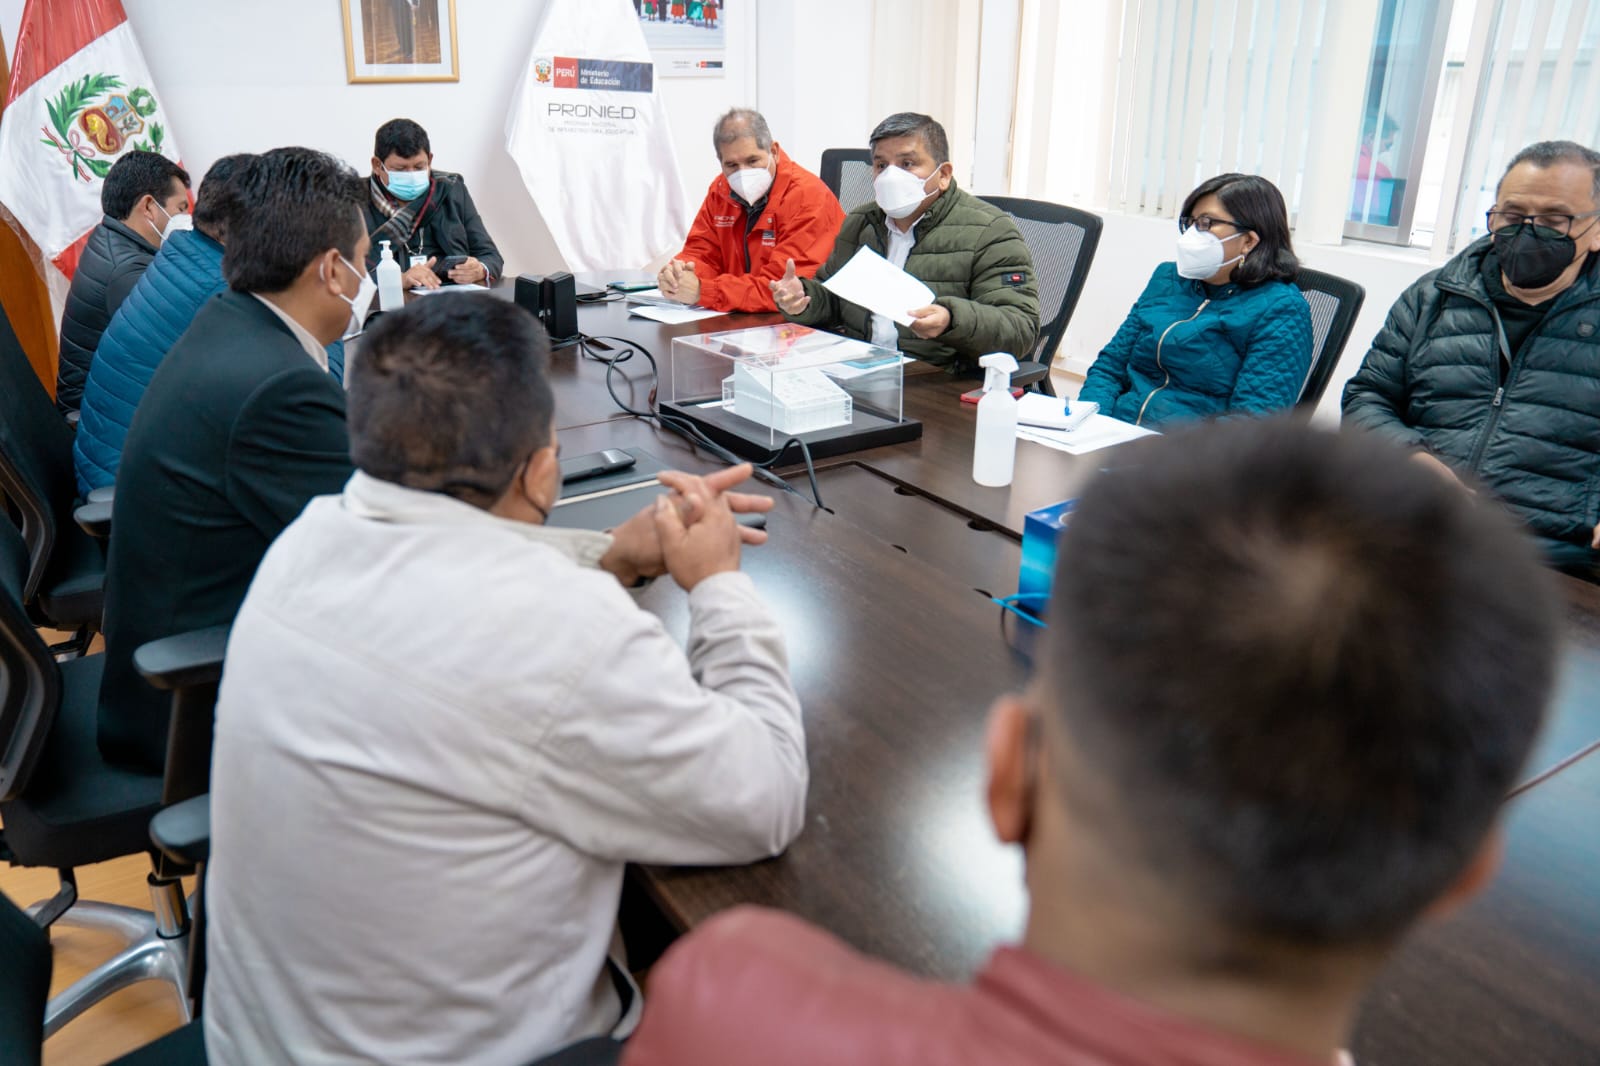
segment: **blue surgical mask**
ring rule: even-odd
[[[385,187],[396,197],[404,201],[414,200],[426,192],[430,185],[431,175],[430,171],[396,171],[390,170]]]

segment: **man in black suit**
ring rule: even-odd
[[[339,339],[353,315],[363,317],[374,287],[362,268],[368,244],[361,211],[366,188],[352,169],[321,152],[285,147],[258,156],[238,181],[243,216],[231,226],[222,268],[230,289],[205,305],[155,373],[132,421],[117,479],[106,591],[106,652],[98,740],[108,760],[156,773],[164,763],[170,700],[145,683],[132,664],[133,652],[147,641],[232,621],[262,556],[274,538],[314,496],[340,492],[351,471],[343,389],[327,370],[325,345]]]

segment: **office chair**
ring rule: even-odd
[[[39,1066],[44,1039],[43,1014],[52,968],[51,951],[47,932],[6,897],[0,894],[0,957],[6,961],[0,968],[0,1061],[9,1066]],[[110,1066],[202,1066],[207,1062],[202,1023],[196,1019],[144,1047],[115,1060]],[[581,1041],[538,1060],[533,1066],[614,1066],[619,1060],[623,1044],[604,1037]]]
[[[1015,353],[1020,368],[1013,378],[1013,385],[1034,386],[1047,395],[1056,395],[1048,373],[1088,276],[1103,226],[1100,216],[1068,206],[1022,198],[987,196],[981,199],[1007,212],[1017,224],[1033,258],[1041,312],[1040,339],[1031,353]]]
[[[1364,287],[1343,278],[1301,267],[1296,282],[1308,304],[1313,325],[1313,350],[1310,368],[1296,407],[1312,410],[1318,405],[1352,331],[1365,297]]]
[[[190,919],[180,880],[193,866],[152,854],[151,911],[78,900],[74,868],[152,850],[149,834],[151,819],[161,808],[205,791],[204,775],[209,769],[210,710],[226,640],[226,630],[186,634],[140,648],[140,668],[154,664],[165,687],[176,688],[166,776],[145,774],[107,764],[98,751],[97,730],[103,655],[84,656],[57,663],[23,610],[21,597],[31,557],[19,533],[8,523],[0,523],[0,824],[0,858],[14,865],[55,868],[61,881],[57,895],[29,909],[42,928],[57,922],[114,933],[129,946],[49,1002],[43,1031],[47,1037],[97,1001],[128,985],[146,979],[164,980],[176,988],[185,1017],[192,1016],[188,991]],[[201,729],[193,723],[203,706],[206,719]]]
[[[872,172],[870,149],[826,149],[822,155],[819,177],[833,192],[846,212],[874,199],[874,176]]]
[[[27,359],[8,322],[0,312],[0,490],[13,510],[29,554],[28,568],[21,598],[38,624],[75,634],[72,640],[56,650],[83,653],[101,626],[104,596],[105,562],[103,546],[77,526],[72,517],[76,487],[72,453],[73,437]]]
[[[39,1066],[44,1038],[45,1004],[53,966],[48,933],[4,895],[0,895],[0,957],[7,961],[0,968],[0,1061],[12,1066]],[[194,1021],[153,1043],[115,1061],[111,1066],[197,1066],[206,1062],[201,1024]]]

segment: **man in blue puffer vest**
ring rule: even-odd
[[[173,232],[106,329],[96,350],[83,395],[80,426],[74,442],[75,471],[80,494],[114,483],[128,430],[144,390],[167,353],[186,330],[203,304],[227,288],[221,266],[228,228],[236,213],[251,209],[237,197],[235,179],[255,156],[240,153],[219,159],[204,175],[193,214],[194,230]],[[342,381],[343,345],[337,342],[327,347],[330,373]]]

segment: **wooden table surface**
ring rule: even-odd
[[[779,494],[767,546],[747,552],[745,566],[783,622],[806,721],[812,778],[805,832],[783,857],[749,867],[643,870],[643,880],[670,920],[685,930],[723,907],[749,901],[793,911],[873,954],[929,976],[962,979],[1019,930],[1025,913],[1020,854],[993,841],[982,804],[982,735],[987,706],[996,695],[1027,680],[1026,645],[986,596],[1013,592],[1023,515],[1073,495],[1113,452],[1076,457],[1022,441],[1012,487],[988,490],[970,481],[973,411],[957,399],[971,383],[920,372],[907,377],[905,411],[925,425],[921,441],[833,458],[818,471],[825,511],[797,495]],[[1366,1002],[1353,1045],[1362,1065],[1600,1063],[1600,588],[1563,578],[1570,609],[1563,677],[1552,718],[1511,806],[1505,871],[1485,897],[1450,920],[1421,931],[1398,954]],[[689,470],[716,466],[670,433],[618,413],[604,388],[604,368],[567,351],[554,356],[558,422],[567,455],[609,447],[641,447]],[[637,339],[654,350],[667,380],[671,336],[761,324],[760,316],[729,316],[671,328],[628,316],[619,304],[581,309],[583,330]],[[669,582],[658,582],[642,599],[682,638],[687,628],[686,600]],[[648,389],[646,368],[637,361],[623,369]]]

